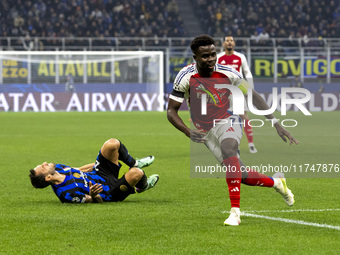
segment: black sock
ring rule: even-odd
[[[147,175],[146,177],[145,172],[143,176],[141,179],[135,186],[137,188],[142,189],[146,189],[148,185],[147,180]]]
[[[124,163],[130,167],[133,167],[135,165],[136,161],[133,157],[130,156],[126,147],[120,142],[119,155],[119,160],[123,161]]]

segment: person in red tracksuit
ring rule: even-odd
[[[250,86],[254,89],[253,77],[247,62],[245,55],[234,50],[235,44],[235,39],[231,36],[226,36],[223,45],[225,51],[220,53],[217,55],[218,63],[223,65],[230,66],[237,70],[247,81]],[[253,137],[253,131],[252,127],[248,124],[249,118],[247,112],[245,111],[244,115],[240,115],[243,121],[245,121],[244,130],[248,140],[248,144],[250,153],[256,153],[257,151],[254,144]],[[244,108],[247,109],[247,107]]]

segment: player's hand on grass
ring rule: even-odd
[[[93,185],[92,182],[89,182],[89,186],[90,190],[89,195],[93,198],[97,196],[97,195],[103,191],[103,189],[102,184],[99,184],[97,183]]]
[[[287,138],[289,140],[290,144],[290,145],[294,143],[297,144],[299,144],[299,141],[294,138],[291,134],[278,123],[276,123],[275,126],[278,134],[284,142],[287,142]]]
[[[198,143],[203,143],[207,140],[205,139],[206,133],[204,131],[198,130],[190,130],[190,139],[195,142]]]

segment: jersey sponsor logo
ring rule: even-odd
[[[197,89],[198,90],[205,91],[203,92],[207,93],[210,97],[208,101],[208,103],[214,103],[212,104],[217,105],[217,100],[215,99],[218,99],[220,103],[221,104],[222,104],[221,97],[217,93],[212,94],[210,91],[205,88],[203,84],[200,84]],[[199,92],[198,94],[197,92],[197,96],[200,96]]]
[[[239,65],[237,64],[228,64],[224,66],[226,66],[231,67],[237,70],[239,67]]]

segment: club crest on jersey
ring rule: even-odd
[[[73,176],[76,178],[80,178],[82,176],[78,173],[73,173]]]

